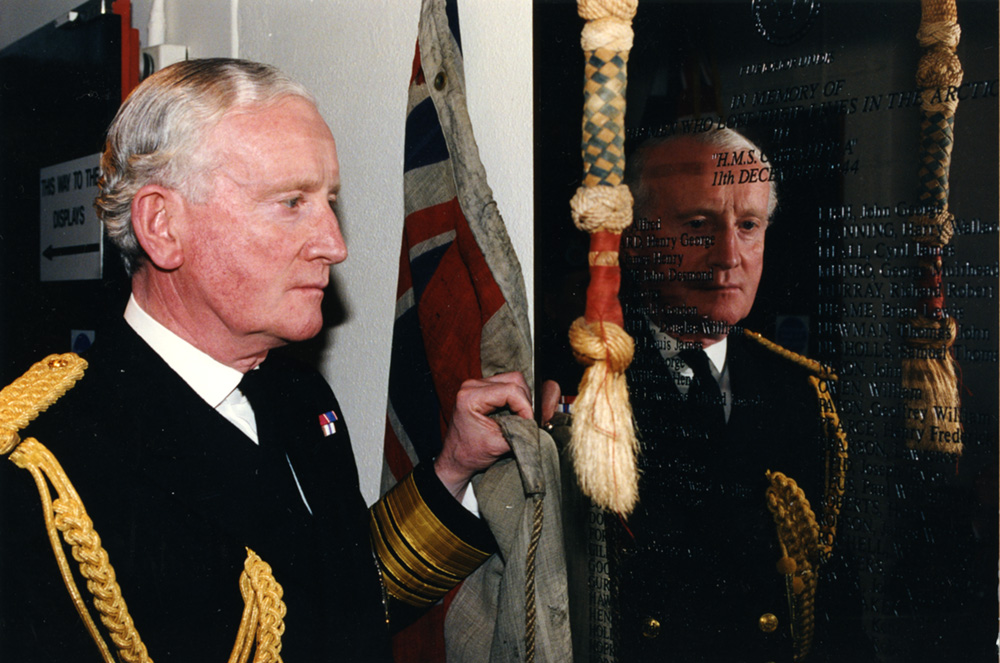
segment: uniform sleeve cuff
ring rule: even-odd
[[[450,494],[434,473],[432,463],[426,463],[419,466],[391,490],[370,510],[370,522],[373,547],[381,562],[386,588],[390,596],[410,605],[421,607],[434,603],[473,571],[496,550],[496,545],[486,525]]]

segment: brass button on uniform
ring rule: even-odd
[[[777,630],[779,624],[778,619],[773,613],[765,613],[759,617],[758,624],[761,631],[767,633],[772,633]]]
[[[651,616],[644,619],[642,627],[642,633],[645,638],[652,639],[657,637],[660,633],[661,625],[659,621]]]

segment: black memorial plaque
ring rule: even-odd
[[[749,0],[708,2],[640,2],[628,68],[626,153],[657,137],[732,128],[754,141],[768,157],[746,162],[746,178],[774,179],[780,200],[766,237],[763,274],[753,309],[739,325],[832,368],[839,378],[829,384],[850,449],[834,553],[851,579],[851,598],[837,608],[855,627],[874,661],[995,661],[997,656],[998,330],[998,40],[996,3],[958,0],[960,83],[942,85],[937,102],[956,100],[947,202],[955,233],[940,251],[941,264],[928,275],[920,266],[930,251],[914,218],[936,213],[935,203],[921,197],[921,95],[916,72],[925,49],[916,38],[921,21],[920,2],[787,2]],[[573,360],[565,331],[583,313],[587,276],[588,236],[572,227],[568,201],[579,184],[583,57],[578,44],[582,22],[573,3],[538,1],[535,7],[537,376],[557,380],[565,393],[574,394],[583,370]],[[574,606],[585,602],[590,626],[574,625],[578,660],[616,661],[615,610],[627,597],[615,596],[613,553],[605,547],[604,525],[574,533],[570,517],[570,538],[591,539],[588,586],[570,587]],[[951,349],[961,407],[924,402],[903,379],[904,361],[928,356],[915,341],[935,335],[912,320],[934,314],[954,320],[958,332]],[[634,300],[647,265],[624,264],[622,301]],[[817,646],[806,660],[840,660],[822,651],[821,623],[817,623]],[[658,222],[637,215],[631,241],[644,242],[642,229]],[[651,314],[642,304],[626,313],[626,328],[635,335],[635,317]],[[640,376],[629,385],[634,395],[656,388]],[[747,156],[734,152],[720,157],[720,166]],[[955,426],[912,426],[932,418]],[[580,519],[605,524],[607,513]]]

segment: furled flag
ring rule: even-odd
[[[405,218],[399,270],[388,399],[382,489],[386,491],[420,462],[430,462],[439,452],[460,384],[466,379],[488,377],[505,371],[521,371],[531,386],[531,340],[525,291],[519,264],[486,180],[466,108],[464,76],[455,0],[424,0],[409,90],[404,161]],[[449,660],[489,660],[493,633],[505,637],[509,630],[523,644],[525,631],[550,639],[547,623],[525,629],[525,558],[520,514],[525,512],[530,533],[532,512],[524,506],[532,501],[540,529],[547,476],[555,483],[553,500],[544,501],[546,533],[560,536],[552,549],[561,548],[557,495],[557,456],[550,438],[540,443],[534,422],[522,420],[509,426],[501,421],[518,461],[484,478],[484,495],[495,495],[505,490],[521,500],[516,521],[499,533],[489,497],[480,499],[480,509],[506,557],[493,577],[517,568],[520,602],[505,613],[522,613],[511,621],[500,624],[495,597],[474,626],[461,625],[470,648],[457,655],[449,644]],[[397,661],[445,661],[445,615],[453,600],[478,602],[464,598],[486,586],[474,576],[453,591],[420,620],[396,636],[394,651]],[[555,554],[528,558],[528,566],[557,580],[562,558]],[[548,586],[535,587],[532,575],[531,590],[547,605],[559,605],[564,598],[550,598]],[[508,429],[527,425],[526,443],[514,441]],[[551,583],[553,594],[565,595],[565,584]],[[534,613],[534,596],[527,601]]]
[[[421,18],[421,37],[418,42],[409,89],[404,166],[404,230],[399,269],[389,386],[383,490],[407,474],[417,462],[432,459],[439,452],[457,391],[464,380],[518,369],[531,383],[530,334],[525,293],[520,266],[488,186],[466,110],[461,61],[452,62],[444,56],[461,57],[455,0],[425,0]],[[439,65],[427,73],[421,61],[430,55]],[[443,33],[452,41],[443,47],[429,37]]]

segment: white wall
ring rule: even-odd
[[[350,252],[350,260],[334,269],[334,280],[348,313],[345,323],[329,331],[321,369],[333,386],[350,423],[364,497],[370,504],[378,494],[395,287],[402,223],[402,175],[404,118],[407,87],[416,39],[420,0],[166,0],[166,41],[188,45],[191,57],[236,56],[272,63],[311,88],[337,140],[343,183],[339,210]],[[489,180],[524,270],[527,292],[532,292],[532,221],[533,215],[531,3],[520,0],[459,0],[470,112]],[[0,5],[0,48],[78,4],[80,0],[4,0]],[[144,45],[151,0],[133,0],[133,22]]]

